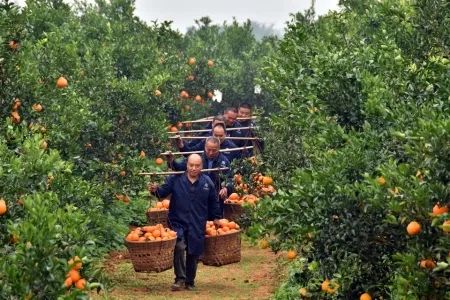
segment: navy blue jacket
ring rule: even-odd
[[[250,146],[254,145],[254,149],[243,150],[241,156],[244,157],[249,157],[253,155],[253,150],[256,148],[260,154],[263,150],[264,145],[262,140],[243,140],[241,144],[239,145],[242,147]],[[255,129],[243,129],[239,131],[241,131],[242,137],[256,137],[254,130]],[[245,121],[240,121],[241,125],[244,127],[254,127],[257,125],[251,120],[243,120]]]
[[[201,255],[203,250],[206,224],[207,220],[213,220],[221,217],[217,194],[213,183],[209,177],[204,174],[200,174],[198,180],[193,183],[190,182],[186,173],[179,175],[173,175],[167,178],[164,184],[160,186],[155,193],[160,199],[172,194],[170,202],[168,218],[170,228],[176,231],[178,239],[184,237],[187,242],[187,250],[189,255]]]
[[[226,133],[227,137],[242,137],[243,135],[242,130],[227,130]],[[240,122],[236,121],[235,121],[232,126],[226,126],[226,129],[233,128],[238,128],[242,127],[242,124]],[[232,140],[234,143],[240,147],[241,147],[242,141],[243,140]],[[212,123],[211,123],[204,128],[206,129],[212,129]],[[209,135],[209,132],[205,132],[207,133],[203,133],[204,136],[206,134]]]
[[[230,168],[226,171],[216,172],[203,172],[211,179],[215,186],[216,194],[218,194],[223,184],[227,189],[228,196],[234,191],[232,173],[230,167],[230,163],[226,157],[221,153],[219,154],[212,162],[211,168],[221,168],[226,167]],[[187,160],[186,158],[181,161],[175,161],[171,164],[168,163],[168,167],[174,170],[183,171],[187,169]],[[209,168],[208,163],[208,159],[203,151],[201,155],[203,164],[203,169]],[[220,209],[221,215],[223,212],[223,200],[219,199]]]
[[[193,145],[189,144],[184,144],[184,147],[183,147],[179,150],[183,152],[198,151],[203,151],[205,148],[206,139],[205,139]],[[230,151],[226,152],[221,152],[231,163],[234,159],[238,159],[241,158],[241,151]],[[238,146],[230,140],[224,140],[220,145],[220,149],[236,148]]]

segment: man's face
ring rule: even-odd
[[[251,109],[243,107],[239,107],[238,113],[238,117],[243,118],[247,118],[251,116]]]
[[[225,133],[224,129],[220,126],[216,126],[218,127],[214,127],[213,132],[213,136],[219,139],[221,144],[225,139]]]
[[[202,169],[202,161],[200,156],[195,156],[197,157],[191,157],[188,159],[187,166],[187,171],[189,176],[194,178],[198,177]]]
[[[208,159],[212,159],[216,158],[219,154],[219,145],[212,142],[207,142],[205,145],[205,153]]]
[[[226,125],[227,126],[232,126],[235,122],[237,118],[237,113],[236,113],[232,111],[229,111],[224,114]]]

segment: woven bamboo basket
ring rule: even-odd
[[[147,218],[149,225],[152,225],[161,224],[165,227],[168,227],[168,210],[160,210],[156,211],[148,211],[146,212]]]
[[[160,272],[173,268],[173,260],[174,250],[176,242],[176,238],[172,238],[174,239],[160,241],[130,242],[125,240],[125,244],[127,248],[135,271],[138,272]]]
[[[234,263],[240,262],[241,258],[241,247],[240,230],[232,233],[215,236],[205,237],[204,252],[200,259],[204,265],[215,266],[221,266]]]
[[[239,220],[245,213],[245,211],[241,204],[231,203],[224,203],[224,218],[230,220],[235,221],[239,221]]]

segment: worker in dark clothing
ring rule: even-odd
[[[246,103],[239,104],[238,113],[238,118],[248,118],[248,120],[239,120],[239,121],[243,127],[254,127],[256,126],[253,120],[251,119],[252,115],[252,108],[250,104]],[[254,149],[255,150],[260,153],[263,149],[263,140],[244,140],[241,146],[249,146],[253,145],[255,147],[252,149],[247,149],[243,151],[242,156],[247,157],[251,156],[255,153]],[[241,135],[244,137],[256,137],[254,129],[241,129]]]
[[[202,158],[197,154],[192,154],[187,161],[186,172],[180,175],[174,175],[167,178],[165,183],[160,187],[153,183],[149,185],[149,191],[160,198],[163,198],[172,193],[169,209],[168,220],[170,228],[177,232],[177,239],[174,254],[174,263],[175,281],[172,287],[172,291],[178,291],[185,288],[189,290],[194,289],[198,260],[199,256],[203,253],[205,230],[207,220],[216,220],[220,218],[218,200],[214,185],[210,178],[205,174],[201,174],[202,166]]]
[[[228,168],[228,170],[212,172],[206,172],[214,184],[216,189],[216,192],[219,197],[220,211],[223,215],[223,202],[233,191],[233,183],[232,174],[229,161],[223,154],[219,152],[220,146],[220,141],[214,137],[207,137],[205,144],[204,152],[200,155],[202,159],[204,168],[206,169],[219,168]],[[167,156],[167,163],[169,168],[180,171],[186,169],[187,162],[185,158],[181,161],[175,161],[173,155],[169,153]]]
[[[213,136],[212,130],[215,126],[219,124],[226,128],[225,125],[225,119],[223,115],[216,115],[218,116],[214,116],[212,120],[205,128],[206,129],[211,129],[211,131],[205,132],[200,133],[198,136],[205,136],[203,137]],[[186,144],[189,147],[194,147],[196,144],[201,142],[203,140],[194,140]]]
[[[224,110],[223,118],[225,123],[225,127],[226,129],[235,128],[239,128],[243,126],[237,120],[237,112],[236,108],[232,107],[229,107]],[[227,130],[227,137],[241,137],[242,135],[240,128],[239,130]],[[240,146],[243,142],[240,140],[232,140],[236,145]],[[214,124],[209,124],[204,128],[206,129],[210,129],[214,127]]]
[[[221,124],[217,124],[212,131],[212,136],[218,138],[220,142],[220,149],[230,149],[237,148],[237,145],[230,140],[226,139],[226,132],[225,127]],[[194,145],[187,144],[181,139],[177,139],[177,146],[181,152],[200,151],[205,148],[206,138]],[[221,153],[231,162],[235,159],[241,158],[241,151],[226,151]]]

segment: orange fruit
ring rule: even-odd
[[[446,213],[448,213],[448,207],[447,205],[441,206],[440,205],[438,202],[433,208],[432,213],[435,215],[440,215]]]
[[[171,126],[170,128],[170,132],[174,132],[174,133],[178,132],[178,128],[175,126]]]
[[[121,170],[119,174],[121,174],[119,175],[123,177],[126,176],[126,171],[125,170]]]
[[[162,158],[156,158],[155,162],[157,166],[158,165],[162,165],[164,161]]]
[[[188,60],[188,64],[190,65],[194,65],[196,62],[196,61],[195,57],[190,57]]]
[[[21,102],[19,98],[15,98],[14,101],[14,103],[12,109],[14,111],[18,111],[16,110],[20,109],[21,105]]]
[[[207,94],[208,98],[211,99],[212,99],[214,95],[213,92],[209,91]]]
[[[32,105],[32,110],[36,112],[41,112],[43,109],[42,105],[40,103],[36,103]]]
[[[189,97],[188,91],[187,93],[185,90],[182,90],[180,93],[180,98],[184,99],[188,99]]]
[[[8,42],[10,49],[15,50],[17,50],[19,44],[14,40],[12,40]]]
[[[386,181],[384,177],[382,176],[381,176],[377,178],[377,183],[382,186],[383,185],[387,184],[386,183]]]
[[[203,102],[202,101],[202,97],[200,95],[196,95],[194,99],[197,103]]]
[[[0,215],[4,215],[7,211],[7,206],[5,200],[2,198],[0,198]]]
[[[20,123],[21,119],[21,118],[18,112],[16,111],[12,111],[11,114],[11,118],[12,122],[16,124]]]
[[[408,234],[411,236],[419,234],[421,231],[421,227],[420,223],[416,222],[417,221],[413,221],[408,224],[406,229]]]
[[[75,287],[78,289],[85,289],[86,285],[86,283],[87,283],[85,279],[81,278],[83,279],[78,280],[75,284]]]
[[[214,61],[210,59],[210,61],[209,59],[207,63],[208,67],[213,67],[214,65]]]
[[[161,231],[157,229],[153,231],[152,234],[155,238],[160,237],[161,237]]]
[[[433,260],[429,259],[425,259],[420,261],[420,267],[425,269],[429,269],[431,270],[435,268],[436,267],[436,263]]]
[[[272,184],[273,182],[272,178],[267,176],[264,176],[262,180],[263,185],[267,186]]]
[[[67,79],[62,76],[58,78],[56,83],[56,87],[60,89],[66,88],[68,87],[68,83]]]
[[[127,241],[138,241],[139,239],[139,235],[137,233],[133,232],[132,232],[128,234],[126,238]]]
[[[67,277],[64,282],[64,285],[66,288],[70,288],[72,286],[73,282],[71,278],[72,277]]]
[[[366,292],[364,293],[360,296],[360,300],[372,300],[372,298],[370,294]]]
[[[80,274],[77,270],[73,269],[72,269],[68,272],[67,277],[69,277],[73,280],[71,281],[76,283],[81,278]]]
[[[237,193],[233,193],[229,195],[228,199],[231,200],[239,200],[239,195]]]
[[[163,207],[167,209],[169,209],[170,204],[170,200],[166,199],[165,198],[162,202]]]
[[[156,91],[155,89],[154,95],[157,97],[161,96],[162,92],[161,94],[161,91],[157,89]]]
[[[289,250],[287,253],[287,258],[290,260],[292,260],[296,258],[297,256],[297,252],[294,250]]]
[[[321,290],[326,293],[330,294],[334,294],[337,290],[339,287],[339,285],[335,282],[333,280],[331,281],[327,279],[321,284]]]

